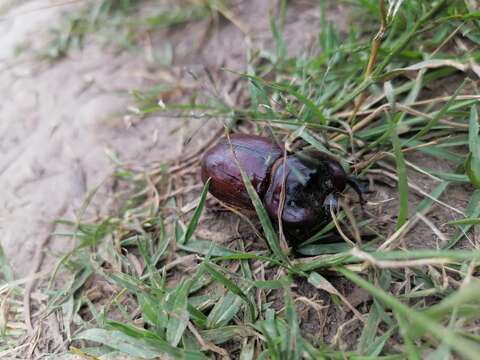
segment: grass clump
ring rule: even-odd
[[[244,102],[232,105],[218,98],[186,104],[158,104],[158,99],[143,96],[137,110],[143,116],[156,112],[175,112],[185,117],[201,111],[195,120],[222,117],[232,130],[239,127],[252,131],[266,129],[289,146],[301,143],[340,157],[351,172],[385,186],[389,199],[371,200],[362,212],[347,195],[341,201],[343,205],[331,223],[297,249],[304,257],[294,258],[283,251],[277,233],[245,175],[244,180],[253,200],[266,241],[242,235],[231,247],[197,234],[205,208],[208,182],[197,200],[179,208],[178,199],[190,192],[185,189],[169,193],[167,183],[181,177],[180,170],[198,164],[201,150],[175,163],[139,173],[120,167],[114,177],[137,191],[119,212],[97,223],[70,222],[72,232],[62,234],[79,240],[79,246],[61,262],[71,275],[70,285],[51,294],[51,309],[63,314],[74,353],[95,357],[120,352],[141,358],[170,357],[194,359],[230,357],[246,359],[394,359],[449,358],[454,355],[475,360],[480,349],[477,324],[480,315],[478,268],[480,257],[474,238],[480,215],[478,116],[479,15],[468,1],[380,1],[347,2],[356,19],[347,33],[342,33],[324,17],[330,3],[321,1],[322,27],[317,48],[308,56],[290,57],[283,37],[286,2],[282,0],[278,17],[269,19],[275,44],[271,49],[249,50],[248,73],[235,74],[249,91]],[[339,227],[347,241],[327,245],[320,241]],[[446,194],[462,188],[467,206],[450,203]],[[426,243],[422,250],[409,243],[420,238]],[[364,298],[358,301],[352,289],[363,289]],[[434,219],[446,213],[443,225]],[[376,29],[368,28],[370,23],[378,24]],[[101,296],[91,295],[100,288]],[[310,321],[308,312],[317,314]]]
[[[50,60],[57,60],[67,56],[71,49],[81,49],[88,37],[106,45],[114,45],[122,49],[127,49],[131,51],[137,51],[143,47],[144,39],[149,37],[150,33],[158,29],[181,25],[189,22],[206,18],[212,15],[212,10],[207,3],[191,1],[180,2],[172,1],[165,1],[160,4],[145,0],[102,0],[90,2],[79,11],[66,14],[60,27],[51,29],[51,40],[39,52],[39,57]],[[150,5],[151,11],[142,12],[141,10]]]

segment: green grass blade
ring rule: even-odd
[[[368,291],[373,296],[382,301],[385,305],[405,318],[413,325],[448,345],[458,353],[467,359],[476,360],[480,351],[480,345],[466,339],[453,331],[442,326],[426,315],[410,308],[399,301],[393,296],[378,288],[351,271],[344,268],[337,268],[338,273],[339,272],[352,282]]]
[[[391,133],[391,139],[395,156],[396,163],[397,167],[398,177],[399,205],[400,205],[399,210],[396,227],[397,230],[403,226],[406,221],[408,217],[408,210],[409,205],[408,196],[408,182],[406,166],[403,153],[401,150],[401,146],[400,141],[398,135],[396,131],[396,126],[393,122],[391,125],[395,127]]]
[[[395,312],[395,316],[399,325],[400,331],[400,335],[403,337],[406,349],[406,353],[408,360],[421,360],[422,358],[419,350],[416,346],[414,342],[411,337],[408,324],[404,317],[397,312]]]
[[[476,218],[480,216],[480,190],[476,190],[471,197],[468,205],[465,211],[466,218]],[[460,240],[461,240],[474,224],[465,224],[460,226],[460,229],[456,235],[445,244],[444,248],[451,248]]]
[[[209,314],[207,318],[206,325],[207,328],[214,328],[224,326],[226,326],[232,319],[240,310],[243,299],[231,292],[229,292],[218,301],[213,308]]]
[[[178,345],[187,326],[189,319],[189,313],[187,309],[189,288],[190,286],[189,281],[185,281],[179,286],[175,290],[169,297],[173,303],[171,309],[169,309],[169,318],[166,329],[166,339],[173,347]]]
[[[208,179],[204,186],[201,194],[199,203],[195,210],[195,211],[187,227],[179,241],[180,244],[186,244],[193,234],[197,226],[201,215],[204,208],[210,182],[210,179]]]
[[[289,262],[288,258],[283,252],[280,246],[279,239],[270,219],[266,210],[258,194],[254,188],[248,176],[238,161],[235,154],[235,151],[232,146],[231,149],[234,153],[236,162],[241,174],[244,183],[250,198],[253,204],[261,224],[267,241],[269,246],[273,253],[280,261],[288,264]]]
[[[285,344],[287,345],[286,352],[287,359],[297,360],[301,359],[301,349],[299,345],[299,341],[300,331],[298,318],[295,306],[293,300],[289,291],[285,291],[285,304],[286,320],[288,327],[287,335],[285,339]]]
[[[480,225],[480,218],[467,218],[463,219],[454,221],[451,221],[446,224],[451,225]]]
[[[476,188],[480,188],[480,129],[478,113],[477,106],[473,106],[471,110],[470,116],[469,127],[469,148],[470,152],[465,163],[465,170],[472,185],[476,187]]]
[[[99,329],[88,329],[76,335],[74,339],[93,341],[106,345],[111,348],[115,349],[132,356],[144,359],[152,359],[163,356],[167,354],[177,359],[183,359],[200,360],[207,359],[202,353],[185,351],[181,349],[173,347],[164,340],[155,336],[142,329],[135,329],[131,327],[122,326],[124,331]],[[125,334],[128,328],[130,335]]]
[[[255,306],[242,289],[233,282],[224,276],[221,272],[216,269],[217,266],[213,264],[209,264],[208,262],[204,262],[203,265],[206,270],[216,281],[224,286],[233,293],[243,299],[248,306],[252,319],[256,319],[256,313]]]
[[[212,241],[204,240],[191,240],[185,245],[178,245],[178,248],[188,252],[195,253],[203,255],[207,255],[212,257],[231,256],[229,255],[242,254],[238,252],[231,250],[226,247],[217,244]]]

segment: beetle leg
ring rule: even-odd
[[[363,198],[363,194],[367,192],[368,192],[368,185],[365,185],[365,182],[363,182],[357,178],[352,176],[350,176],[346,179],[348,184],[358,195],[360,202],[362,205],[366,203],[365,199]]]
[[[326,211],[329,212],[331,208],[336,209],[338,209],[339,204],[337,198],[338,197],[334,194],[329,194],[325,199],[323,205]]]

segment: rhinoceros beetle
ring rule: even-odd
[[[291,245],[314,234],[319,227],[330,219],[330,207],[336,205],[336,196],[349,185],[356,191],[363,203],[361,187],[356,179],[347,175],[340,163],[323,152],[310,150],[288,155],[284,160],[284,148],[266,137],[242,134],[230,134],[230,144],[227,137],[223,138],[214,146],[207,151],[203,157],[201,167],[201,176],[204,183],[210,178],[209,191],[213,196],[231,206],[243,209],[253,209],[253,205],[244,184],[238,165],[244,170],[263,203],[270,217],[276,221],[281,199],[282,184],[285,180],[285,200],[281,218],[283,227],[287,235],[287,239]]]

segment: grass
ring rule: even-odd
[[[155,30],[181,25],[193,21],[213,16],[216,10],[210,6],[210,1],[201,2],[189,1],[181,2],[167,1],[151,6],[151,11],[141,12],[141,5],[152,5],[153,1],[143,0],[100,0],[92,2],[78,11],[66,13],[59,27],[51,29],[49,43],[37,51],[38,58],[53,61],[62,59],[74,49],[82,49],[86,41],[93,40],[106,46],[114,46],[119,49],[126,49],[133,52],[141,51],[144,41],[149,38],[150,33]],[[153,52],[151,60],[166,65],[170,65],[169,56],[159,52]]]
[[[341,158],[350,172],[375,181],[374,190],[388,182],[393,200],[386,203],[388,220],[376,220],[382,201],[371,200],[362,212],[346,194],[334,220],[297,250],[304,257],[296,258],[281,245],[280,236],[245,174],[243,178],[253,202],[262,230],[258,240],[242,236],[232,247],[196,235],[205,215],[208,183],[195,201],[179,207],[188,190],[169,193],[167,182],[178,182],[182,166],[196,166],[202,152],[192,153],[175,165],[167,163],[140,173],[120,166],[113,178],[128,185],[130,198],[118,211],[94,223],[64,221],[72,230],[58,235],[74,238],[79,246],[60,261],[58,272],[70,282],[49,292],[49,310],[62,314],[71,352],[86,358],[99,358],[106,354],[122,353],[148,359],[169,355],[182,360],[232,356],[243,359],[447,359],[453,356],[475,360],[480,349],[480,285],[478,277],[480,254],[476,242],[480,220],[480,164],[478,71],[480,15],[470,1],[361,1],[342,1],[355,16],[344,34],[325,18],[330,2],[321,0],[319,7],[323,19],[316,51],[301,57],[289,57],[284,36],[287,1],[280,1],[278,16],[269,18],[274,43],[271,49],[249,49],[248,73],[235,74],[249,92],[245,101],[232,106],[217,97],[186,104],[162,104],[147,91],[136,93],[138,115],[172,113],[199,121],[220,116],[230,131],[240,128],[274,135],[279,140],[298,141]],[[348,241],[332,244],[319,241],[339,227]],[[366,299],[354,306],[355,297],[345,284],[365,290]],[[217,10],[233,23],[232,13],[221,3],[203,3]],[[461,189],[467,205],[462,208],[446,194]],[[301,281],[309,283],[325,301],[302,292]],[[333,336],[319,336],[305,327],[305,323],[320,332],[333,327]],[[420,249],[409,244],[423,238],[427,248]],[[115,15],[110,8],[101,15],[110,21]],[[103,289],[100,299],[90,295],[97,287]],[[319,314],[310,324],[305,311]],[[448,214],[443,224],[437,220],[441,213]],[[345,314],[340,325],[336,314]]]
[[[25,334],[25,326],[21,314],[23,309],[22,298],[23,290],[22,285],[26,283],[26,279],[15,279],[12,270],[2,249],[0,247],[0,272],[2,275],[0,286],[0,356],[4,357],[16,351],[19,341]],[[19,348],[25,348],[25,345],[20,345]]]

